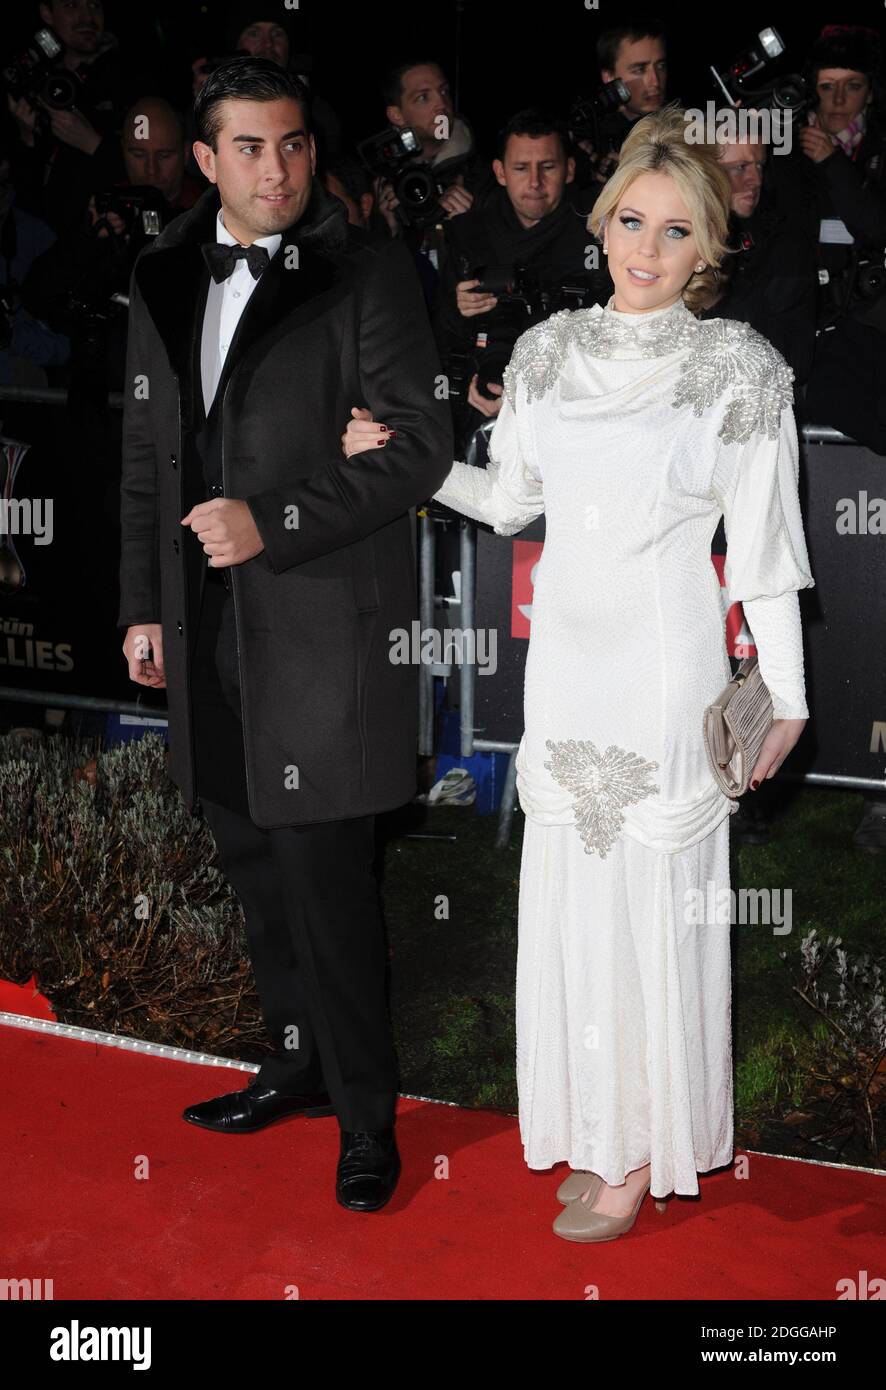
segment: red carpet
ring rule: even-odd
[[[552,1234],[556,1187],[568,1169],[531,1173],[523,1162],[516,1121],[495,1114],[407,1100],[399,1101],[398,1138],[405,1170],[394,1198],[380,1214],[353,1214],[337,1206],[333,1190],[339,1135],[335,1118],[288,1120],[252,1136],[222,1136],[187,1125],[179,1116],[184,1105],[248,1084],[251,1073],[187,1064],[2,1026],[3,1277],[53,1278],[55,1299],[284,1299],[295,1285],[301,1299],[439,1300],[582,1299],[639,1299],[836,1299],[838,1280],[882,1273],[886,1248],[886,1187],[882,1176],[750,1154],[747,1181],[726,1172],[701,1180],[702,1199],[672,1198],[664,1215],[647,1200],[630,1235],[596,1247],[570,1244]],[[434,1178],[446,1159],[449,1178]]]

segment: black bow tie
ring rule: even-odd
[[[201,250],[214,281],[220,283],[232,274],[236,263],[240,258],[245,258],[253,278],[257,280],[269,262],[268,249],[254,244],[247,247],[213,242],[202,245]]]

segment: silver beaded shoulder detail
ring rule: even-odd
[[[688,349],[671,404],[677,409],[689,404],[698,418],[726,394],[728,398],[718,435],[726,443],[745,443],[756,431],[777,440],[782,410],[792,404],[794,373],[781,354],[760,334],[743,322],[720,319],[700,321],[678,299],[670,312],[645,323],[641,314],[634,324],[596,305],[584,310],[562,310],[520,335],[503,376],[504,392],[513,407],[516,403],[518,381],[525,385],[528,403],[540,398],[554,387],[573,341],[591,357],[656,357]]]
[[[555,383],[567,352],[573,329],[573,311],[565,308],[524,332],[516,341],[513,352],[503,374],[503,384],[506,395],[512,407],[516,405],[517,384],[519,379],[525,383],[529,402],[542,397]]]
[[[690,403],[697,418],[727,392],[729,397],[718,434],[725,443],[744,443],[757,431],[774,440],[778,438],[782,409],[792,404],[794,373],[783,357],[762,335],[743,322],[718,319],[698,324],[695,346],[683,366],[672,404],[676,408]]]

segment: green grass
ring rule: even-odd
[[[457,835],[456,842],[394,838],[387,845],[384,895],[392,957],[392,1003],[401,1069],[401,1090],[467,1104],[516,1110],[513,1010],[517,936],[517,903],[523,818],[518,810],[509,847],[495,850],[496,817],[478,817],[471,808],[441,808],[425,813],[421,831]],[[810,1057],[827,1028],[793,991],[801,938],[814,926],[822,937],[839,936],[849,954],[881,953],[886,856],[856,851],[851,837],[862,815],[862,796],[816,789],[772,787],[776,802],[772,840],[765,846],[732,846],[732,886],[791,889],[792,929],[789,935],[774,935],[770,926],[737,924],[733,929],[736,1126],[756,1123],[785,1103],[800,1104],[799,1065]],[[435,896],[449,893],[449,919],[435,917]]]

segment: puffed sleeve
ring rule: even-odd
[[[727,541],[724,573],[729,601],[740,601],[757,649],[761,675],[771,694],[775,719],[807,718],[801,618],[797,590],[814,587],[810,569],[798,493],[799,465],[798,439],[793,409],[785,394],[773,395],[764,385],[754,407],[752,424],[731,430],[740,437],[722,442],[713,474],[712,493],[722,508]]]
[[[472,519],[492,526],[498,535],[512,535],[520,531],[544,511],[541,477],[529,420],[525,388],[521,383],[515,392],[513,404],[508,393],[502,396],[502,405],[489,439],[488,460],[485,470],[456,460],[441,489],[434,494],[436,500]]]

